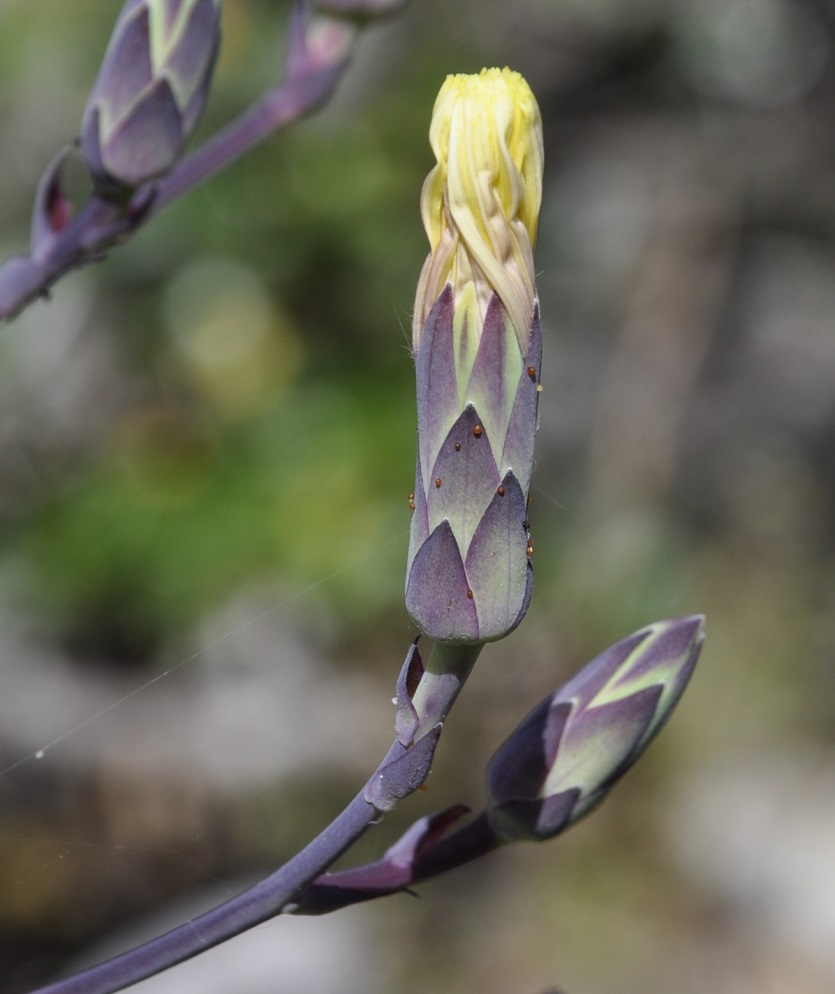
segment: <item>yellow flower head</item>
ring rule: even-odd
[[[432,248],[420,275],[413,319],[413,344],[417,348],[425,320],[447,283],[452,285],[457,316],[461,307],[480,329],[492,292],[499,296],[517,335],[522,353],[526,353],[535,296],[533,252],[542,192],[543,144],[540,114],[534,95],[521,75],[506,69],[483,69],[478,75],[448,75],[435,103],[429,137],[437,162],[425,181],[421,196],[421,216]]]

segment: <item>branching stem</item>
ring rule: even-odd
[[[374,824],[400,800],[419,787],[428,774],[440,728],[472,668],[482,646],[435,646],[412,701],[419,719],[413,744],[407,748],[397,739],[364,788],[320,835],[278,870],[239,895],[196,918],[144,944],[78,974],[38,989],[31,994],[111,994],[171,967],[229,939],[277,915]],[[377,797],[385,797],[385,805],[374,803]]]

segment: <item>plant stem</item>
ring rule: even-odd
[[[288,74],[281,84],[174,167],[170,173],[159,182],[149,216],[153,215],[170,203],[233,163],[280,128],[309,114],[331,96],[349,61],[356,32],[346,25],[330,59],[308,65],[303,62],[298,70]],[[301,28],[296,26],[295,35],[302,35]],[[304,43],[296,41],[300,48]]]
[[[397,739],[364,788],[323,832],[278,870],[239,895],[196,918],[148,942],[78,974],[37,989],[30,994],[110,994],[170,968],[275,916],[345,851],[401,799],[419,787],[428,773],[441,725],[459,693],[479,653],[482,646],[435,646],[412,701],[420,719],[413,744],[407,749]]]
[[[303,850],[278,870],[236,897],[192,920],[142,945],[75,975],[40,988],[31,994],[111,994],[169,968],[231,938],[277,914],[288,900],[316,874],[317,869],[327,867],[349,846],[365,832],[379,815],[360,793],[331,824]]]
[[[139,186],[130,204],[107,204],[94,196],[70,225],[50,238],[44,248],[33,243],[29,255],[13,256],[0,265],[0,321],[13,318],[37,298],[46,295],[55,282],[69,271],[101,259],[110,248],[128,239],[162,209],[227,167],[278,130],[312,112],[332,95],[350,60],[360,28],[349,21],[316,16],[306,4],[298,2],[290,19],[290,45],[284,79],[258,102],[181,161],[165,178]],[[370,3],[366,14],[394,12],[403,4],[385,3]],[[336,4],[347,12],[351,4]]]
[[[448,645],[434,642],[431,654],[425,664],[425,670],[411,702],[422,719],[417,734],[418,738],[435,725],[443,722],[481,652],[483,644],[459,644]]]

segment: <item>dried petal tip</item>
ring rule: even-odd
[[[482,325],[492,293],[497,294],[509,316],[522,350],[526,354],[535,293],[533,255],[542,191],[543,143],[540,113],[531,89],[518,72],[484,68],[479,75],[449,75],[436,98],[429,138],[438,163],[426,179],[421,196],[421,215],[432,248],[420,277],[414,313],[413,339],[416,349],[428,315],[447,282],[453,285],[456,307],[464,299],[474,325]]]
[[[198,120],[205,104],[220,43],[220,0],[127,0],[116,24],[98,76],[85,108],[82,124],[81,147],[99,194],[118,196],[168,171],[179,157]]]
[[[556,835],[594,808],[637,759],[670,716],[686,686],[699,655],[704,637],[704,618],[699,616],[656,623],[609,648],[535,709],[496,752],[487,769],[490,819],[495,829],[509,839],[544,839]]]

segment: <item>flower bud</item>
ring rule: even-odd
[[[488,69],[477,75],[448,76],[436,100],[429,137],[438,162],[423,185],[420,213],[432,248],[421,272],[414,309],[413,344],[417,380],[418,456],[406,589],[407,608],[423,633],[441,642],[478,643],[502,638],[518,624],[528,607],[532,577],[527,508],[540,385],[541,333],[534,281],[533,252],[541,195],[543,157],[541,122],[536,101],[523,77],[509,70]]]
[[[119,195],[168,171],[178,158],[205,105],[220,42],[220,0],[127,0],[116,24],[98,76],[87,103],[82,121],[81,148],[99,194]]]
[[[697,660],[704,637],[702,616],[658,622],[609,648],[531,712],[493,756],[487,769],[488,815],[492,827],[508,839],[547,839],[561,832],[595,807],[627,769],[636,761],[672,713],[687,684]]]

